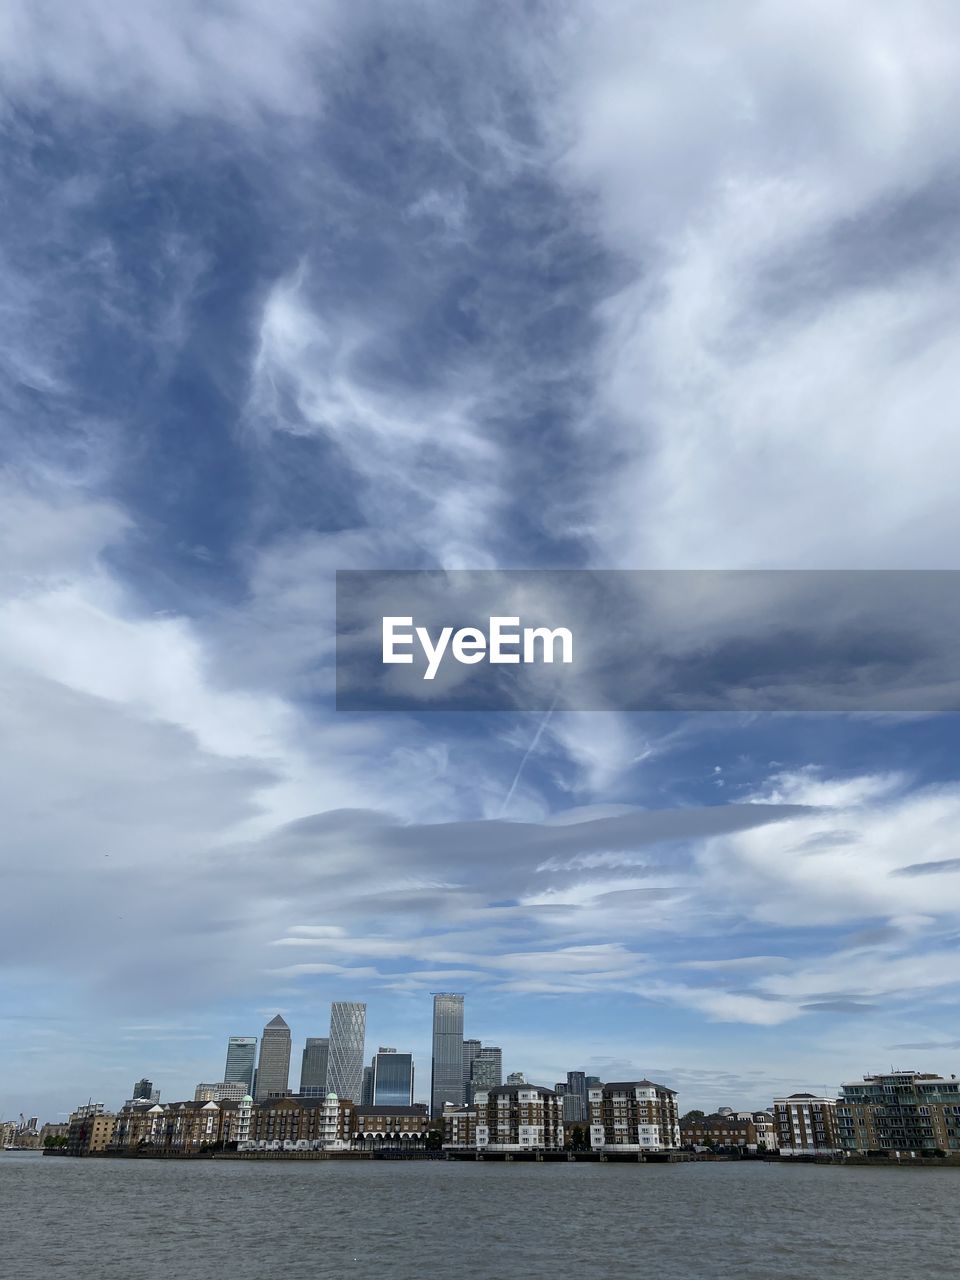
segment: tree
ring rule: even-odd
[[[681,1127],[701,1121],[705,1118],[705,1114],[702,1110],[694,1109],[685,1114],[680,1121]]]
[[[572,1130],[569,1141],[569,1148],[573,1151],[581,1151],[585,1150],[588,1144],[585,1130],[581,1126],[577,1125]]]

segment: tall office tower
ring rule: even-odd
[[[371,1103],[375,1106],[409,1106],[413,1105],[414,1080],[414,1066],[412,1053],[397,1053],[396,1049],[380,1047],[372,1062]]]
[[[240,1083],[246,1085],[246,1092],[252,1096],[254,1084],[257,1038],[246,1036],[230,1036],[228,1042],[226,1062],[223,1079],[225,1083]]]
[[[257,1073],[255,1100],[260,1101],[271,1096],[283,1095],[288,1092],[291,1040],[290,1027],[278,1013],[263,1029]]]
[[[132,1100],[151,1100],[154,1092],[152,1081],[142,1078],[134,1084],[131,1096]]]
[[[327,1088],[329,1038],[307,1037],[302,1054],[299,1094],[310,1096],[325,1096]]]
[[[502,1048],[494,1046],[485,1046],[480,1049],[472,1064],[471,1073],[471,1100],[478,1090],[488,1091],[493,1088],[499,1087],[503,1082],[502,1075]]]
[[[373,1066],[363,1066],[361,1090],[361,1106],[371,1106],[373,1101]]]
[[[589,1075],[585,1077],[586,1088],[589,1090],[591,1088],[598,1088],[602,1087],[602,1082],[600,1078],[596,1076]]]
[[[434,997],[431,1086],[431,1113],[436,1116],[442,1114],[444,1105],[448,1103],[461,1106],[464,1100],[463,1061],[464,995],[451,993],[436,993]]]
[[[334,1002],[331,1006],[328,1071],[328,1088],[341,1099],[348,1099],[355,1103],[362,1103],[363,1064],[365,1035],[366,1004],[357,1002]]]
[[[472,1076],[472,1065],[474,1060],[481,1048],[481,1042],[476,1039],[464,1039],[463,1044],[463,1066],[464,1102],[468,1104],[472,1101],[472,1090],[471,1086]]]
[[[567,1088],[567,1093],[580,1099],[579,1114],[573,1115],[577,1108],[572,1104],[565,1106],[565,1118],[568,1111],[569,1118],[576,1121],[586,1120],[588,1115],[586,1074],[581,1071],[568,1071],[566,1076]]]

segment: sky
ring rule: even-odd
[[[958,567],[960,180],[960,16],[948,0],[651,4],[590,1],[464,4],[237,0],[7,0],[0,8],[0,691],[0,1116],[56,1120],[90,1097],[116,1107],[145,1074],[170,1102],[221,1076],[228,1034],[256,1034],[279,1011],[293,1028],[295,1068],[304,1037],[327,1034],[330,1000],[366,1000],[368,1058],[380,1043],[416,1053],[419,1097],[428,1096],[431,991],[465,992],[466,1034],[503,1047],[505,1068],[549,1086],[573,1068],[610,1079],[648,1076],[678,1090],[681,1107],[764,1106],[782,1092],[824,1090],[888,1067],[954,1072],[960,1064],[960,792],[955,715],[338,712],[334,704],[334,576],[336,569],[949,569]]]

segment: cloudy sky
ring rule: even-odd
[[[468,1033],[503,1046],[505,1065],[549,1085],[569,1068],[620,1078],[641,1071],[680,1089],[682,1106],[763,1105],[780,1089],[821,1089],[887,1067],[959,1068],[960,797],[956,719],[945,716],[350,714],[333,709],[333,587],[336,568],[955,568],[958,539],[960,17],[948,1],[820,3],[360,3],[247,0],[6,0],[0,7],[2,214],[0,221],[0,718],[2,814],[0,1116],[56,1116],[91,1096],[116,1106],[144,1073],[172,1100],[221,1075],[227,1034],[255,1034],[279,1010],[301,1039],[326,1032],[330,999],[366,999],[369,1052],[380,1042],[416,1051],[421,1097],[429,1082],[430,991],[465,991]]]

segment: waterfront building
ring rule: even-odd
[[[450,1105],[444,1108],[442,1119],[443,1125],[443,1149],[462,1150],[476,1148],[477,1111],[475,1103],[469,1106],[457,1107]],[[483,1096],[487,1096],[484,1090]]]
[[[832,1155],[840,1150],[836,1127],[836,1100],[807,1093],[798,1093],[786,1098],[775,1099],[773,1109],[776,1122],[777,1142],[781,1157]]]
[[[220,1140],[224,1146],[232,1146],[249,1140],[254,1103],[252,1098],[248,1093],[238,1101],[225,1099],[220,1105]]]
[[[524,1083],[508,1084],[475,1095],[475,1143],[477,1150],[503,1153],[538,1150],[563,1150],[564,1136],[561,1099],[554,1090]],[[463,1128],[469,1129],[469,1121]]]
[[[196,1086],[194,1097],[195,1102],[211,1102],[240,1101],[245,1095],[247,1091],[243,1083],[225,1082],[217,1082],[213,1083],[201,1083]]]
[[[411,1143],[422,1143],[432,1128],[426,1104],[400,1105],[375,1105],[371,1107],[360,1107],[353,1112],[353,1143],[364,1148],[406,1147]]]
[[[678,1149],[680,1145],[679,1115],[676,1092],[663,1085],[645,1079],[640,1081],[612,1082],[588,1089],[590,1144],[594,1150],[627,1153],[651,1153]]]
[[[897,1071],[884,1075],[864,1076],[862,1080],[842,1085],[836,1108],[836,1126],[838,1145],[846,1152],[875,1151],[890,1155],[905,1153],[929,1154],[937,1150],[960,1151],[960,1082],[933,1074],[910,1071]]]
[[[292,1097],[274,1099],[254,1106],[250,1124],[250,1140],[268,1143],[303,1142],[337,1150],[349,1147],[353,1124],[353,1103],[347,1099],[340,1099],[331,1091],[324,1099]]]
[[[442,1115],[444,1107],[448,1102],[460,1107],[464,1101],[463,1057],[464,995],[455,993],[436,993],[434,997],[431,1074],[431,1113],[436,1116]]]
[[[66,1149],[69,1155],[83,1156],[91,1153],[105,1150],[112,1140],[116,1122],[116,1115],[105,1111],[102,1103],[90,1103],[78,1108],[69,1116]]]
[[[307,1037],[302,1054],[299,1092],[303,1096],[325,1096],[327,1091],[327,1082],[329,1051],[329,1037]]]
[[[358,1105],[362,1100],[362,1090],[364,1063],[366,1004],[361,1002],[334,1002],[331,1006],[327,1077],[328,1088],[340,1098]]]
[[[768,1112],[735,1112],[728,1107],[701,1118],[692,1118],[681,1124],[681,1143],[685,1146],[719,1147],[736,1148],[752,1154],[765,1149],[772,1150],[773,1117]]]
[[[289,1026],[278,1013],[265,1027],[262,1035],[254,1096],[257,1100],[287,1094],[289,1086],[289,1072],[291,1049],[291,1035]]]
[[[471,1083],[470,1098],[464,1101],[472,1101],[478,1089],[486,1092],[503,1084],[502,1063],[502,1049],[497,1046],[483,1046],[474,1058],[471,1065]]]
[[[228,1083],[238,1083],[244,1085],[246,1092],[252,1094],[254,1090],[257,1038],[248,1036],[229,1036],[226,1061],[223,1079]]]
[[[412,1053],[399,1053],[393,1048],[380,1047],[371,1064],[371,1091],[370,1106],[407,1107],[413,1105],[414,1085],[414,1063]]]

